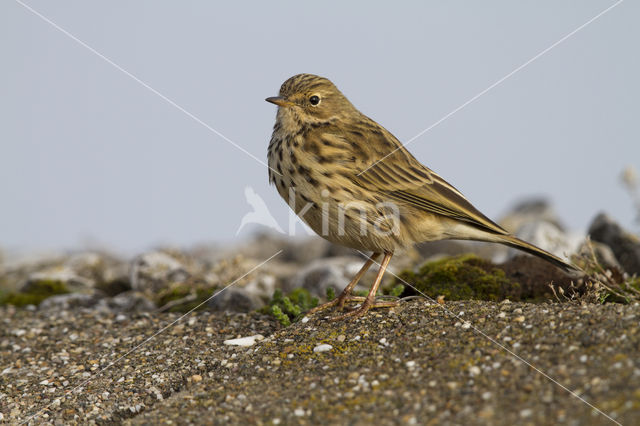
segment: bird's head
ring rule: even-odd
[[[329,79],[311,74],[298,74],[285,81],[280,88],[279,96],[266,98],[268,102],[278,105],[278,118],[286,121],[291,120],[298,122],[309,123],[329,121],[353,112],[355,108]]]

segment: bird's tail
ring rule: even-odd
[[[568,273],[573,274],[580,271],[579,269],[556,256],[544,250],[513,236],[507,235],[501,235],[499,242],[506,245],[526,252],[541,258],[553,264]]]

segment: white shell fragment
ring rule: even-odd
[[[314,353],[317,353],[331,351],[333,348],[334,347],[328,344],[321,344],[313,348]]]
[[[225,345],[237,346],[248,347],[253,346],[256,342],[264,339],[264,335],[256,335],[227,340],[223,342]]]

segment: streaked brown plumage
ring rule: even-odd
[[[371,306],[381,306],[374,302],[375,294],[389,259],[397,249],[421,242],[448,239],[478,240],[506,244],[542,258],[569,272],[575,268],[559,258],[511,235],[476,209],[460,192],[431,170],[415,159],[390,132],[358,111],[328,79],[310,74],[298,74],[284,82],[277,97],[266,99],[278,106],[276,122],[268,150],[269,179],[292,208],[316,233],[334,243],[374,253],[338,299],[319,308],[343,304],[353,300],[363,301],[361,307],[341,317],[363,315]],[[350,291],[379,254],[384,254],[379,274],[366,299],[350,297]]]

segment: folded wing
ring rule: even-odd
[[[464,222],[483,230],[493,233],[507,235],[507,231],[488,218],[478,210],[455,188],[431,170],[424,166],[409,153],[392,134],[379,127],[374,131],[368,131],[363,134],[364,141],[352,141],[356,143],[364,143],[369,153],[370,163],[364,167],[357,167],[352,178],[356,184],[368,190],[380,192],[397,201],[409,206]]]

